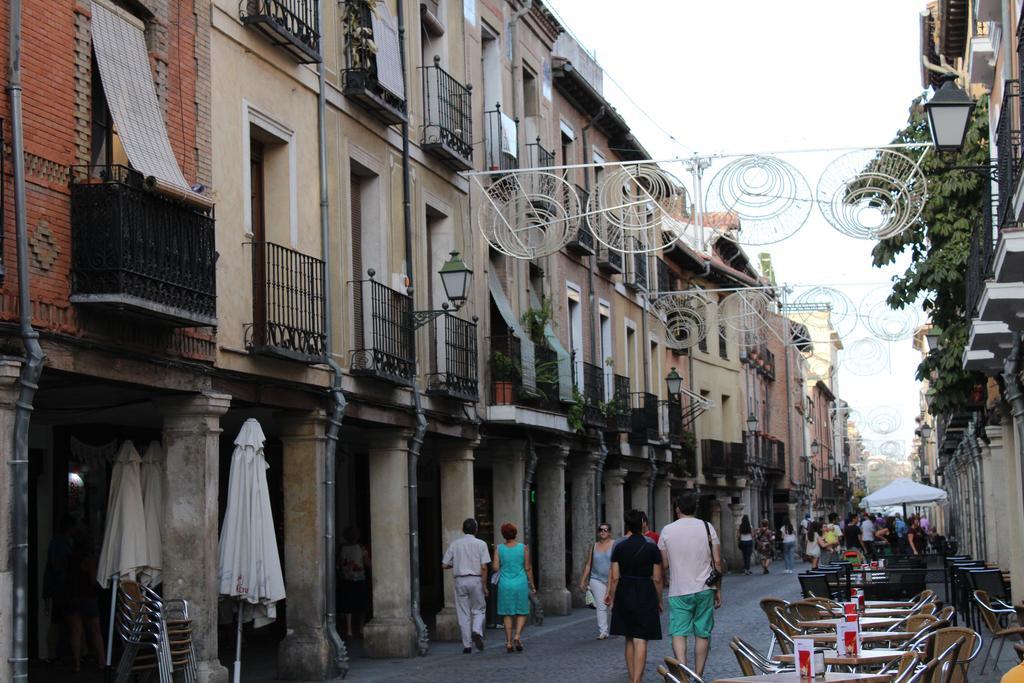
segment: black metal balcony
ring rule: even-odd
[[[594,238],[590,230],[589,224],[584,215],[589,197],[589,193],[582,187],[576,184],[575,189],[580,207],[580,217],[573,220],[577,223],[574,237],[566,244],[566,248],[571,252],[582,255],[594,254]]]
[[[965,283],[966,311],[968,319],[976,316],[979,303],[984,290],[985,281],[993,275],[994,258],[997,240],[997,232],[992,220],[993,198],[989,196],[989,201],[982,201],[982,218],[974,224],[972,229]],[[1012,186],[1009,191],[1013,191]]]
[[[628,256],[632,259],[632,266],[628,274],[624,284],[633,289],[638,290],[647,290],[649,285],[648,274],[648,258],[649,254],[645,252],[637,252]],[[639,247],[639,243],[634,239],[634,248]]]
[[[524,386],[522,380],[523,368],[522,364],[521,341],[515,335],[490,336],[491,400],[492,404],[501,405],[513,404],[534,409],[561,413],[565,412],[560,400],[559,386],[558,357],[554,350],[539,346],[534,348],[534,367],[535,385],[532,389]]]
[[[697,474],[697,461],[696,450],[693,443],[684,441],[681,444],[679,451],[673,453],[673,462],[670,471],[675,475],[679,477],[695,477]]]
[[[6,174],[0,170],[0,226],[6,225],[5,218],[5,198],[6,194],[5,183]],[[0,229],[0,286],[3,285],[5,277],[4,254],[4,236],[5,230]],[[4,119],[0,117],[0,169],[5,168],[4,149],[5,151],[4,130]]]
[[[642,443],[659,441],[660,435],[658,415],[658,401],[657,396],[644,392],[632,392],[631,397],[632,419],[630,442]]]
[[[457,171],[469,170],[473,168],[472,116],[471,98],[472,86],[462,84],[440,67],[440,58],[435,55],[433,66],[422,67],[424,99],[425,103],[423,149],[433,154]]]
[[[703,473],[707,476],[725,476],[729,470],[726,452],[726,444],[719,440],[706,440],[700,442],[701,457]]]
[[[830,479],[823,479],[821,483],[822,495],[821,493],[823,499],[833,501],[838,500],[839,496],[838,487],[834,481]]]
[[[725,454],[728,473],[732,476],[737,478],[747,476],[749,472],[749,468],[747,462],[747,447],[745,443],[725,443]]]
[[[71,204],[72,240],[72,302],[81,306],[96,306],[137,315],[176,327],[216,326],[215,231],[213,214],[182,203],[147,189],[142,174],[124,166],[72,167]]]
[[[1020,122],[1015,119],[1022,114],[1018,111],[1020,96],[1020,83],[1016,80],[1006,80],[1004,84],[1004,95],[996,130],[998,203],[996,220],[1000,230],[1017,225],[1016,216],[1013,215],[1013,194],[1019,177],[1022,158],[1021,149],[1022,140]]]
[[[432,371],[427,377],[427,394],[474,402],[478,400],[477,326],[474,322],[466,321],[448,312],[430,322],[431,350],[431,363]]]
[[[607,274],[621,274],[623,271],[623,256],[622,252],[611,249],[604,245],[599,245],[597,253],[597,263],[598,269]]]
[[[241,0],[239,5],[240,19],[242,23],[253,27],[262,33],[276,46],[283,48],[300,63],[317,63],[321,61],[318,11],[318,0]]]
[[[386,57],[380,54],[383,44],[373,33],[371,11],[367,5],[358,12],[358,21],[351,26],[345,26],[344,44],[345,62],[346,67],[343,71],[342,93],[357,102],[384,123],[390,125],[407,122],[407,103],[405,98],[384,87],[381,80],[380,67],[396,69],[400,63],[400,55],[391,54]]]
[[[606,382],[609,378],[612,383],[612,395],[606,411],[607,431],[617,433],[627,433],[631,431],[632,419],[630,399],[630,382],[629,377],[615,374],[606,376]]]
[[[412,386],[415,373],[415,365],[412,317],[412,300],[410,296],[392,289],[372,279],[373,274],[370,270],[370,279],[351,282],[358,320],[355,321],[355,347],[351,354],[349,369],[353,376],[372,377],[399,385]]]
[[[583,391],[584,405],[583,417],[585,425],[602,428],[606,425],[606,421],[601,409],[604,398],[604,375],[601,367],[587,362],[583,362]]]
[[[531,168],[548,168],[555,165],[555,153],[544,148],[541,144],[541,139],[538,135],[535,142],[526,144],[526,158],[527,162]]]
[[[664,260],[660,258],[655,258],[656,272],[656,284],[658,292],[662,293],[672,291],[672,280],[670,271]]]
[[[667,400],[659,401],[659,410],[661,437],[673,444],[680,444],[683,428],[683,416],[682,405],[678,398],[672,397]]]
[[[514,132],[510,135],[505,135],[502,126],[503,119],[500,104],[495,104],[495,109],[484,112],[485,137],[485,170],[492,171],[507,171],[519,169],[519,165],[517,144],[519,119],[514,119]]]
[[[253,322],[245,326],[245,345],[250,352],[310,363],[323,362],[326,358],[326,341],[324,300],[324,263],[318,259],[270,242],[255,242],[250,244],[252,250],[253,296]]]

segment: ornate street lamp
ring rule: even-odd
[[[932,427],[927,423],[923,423],[920,428],[920,435],[923,441],[924,442],[928,442],[932,434]]]
[[[941,86],[924,106],[933,143],[938,151],[949,151],[956,152],[962,149],[975,103],[969,95],[956,85],[957,76],[953,74],[943,74]]]
[[[683,379],[679,374],[674,366],[673,366],[665,379],[669,395],[675,396],[682,392]]]
[[[821,448],[819,443],[816,438],[812,442],[810,448],[813,456],[818,456],[820,452]]]
[[[748,416],[746,423],[748,433],[752,435],[757,431],[758,423],[758,419],[752,411]]]
[[[446,313],[459,310],[467,300],[470,289],[472,271],[464,262],[457,251],[451,251],[449,260],[444,263],[439,272],[446,296],[451,303],[451,308],[446,301],[439,310],[412,311],[413,328],[417,329]]]

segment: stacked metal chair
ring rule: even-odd
[[[144,681],[155,674],[159,683],[172,683],[172,673],[182,671],[185,683],[194,683],[197,679],[197,665],[192,640],[192,625],[186,601],[162,598],[149,588],[132,581],[122,581],[119,588],[116,614],[117,632],[123,642],[124,649],[117,669],[116,683],[127,683],[133,675],[142,676]]]

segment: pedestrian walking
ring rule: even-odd
[[[797,543],[797,536],[793,527],[788,517],[786,517],[780,529],[780,534],[782,538],[782,544],[784,564],[785,568],[784,573],[789,574],[794,573],[795,559],[795,554]]]
[[[892,553],[891,547],[895,539],[894,530],[894,521],[892,517],[888,517],[884,521],[882,525],[876,527],[875,538],[875,546],[876,553],[880,556],[890,556]]]
[[[773,560],[773,544],[775,539],[774,532],[770,529],[768,519],[762,519],[760,526],[756,532],[755,537],[756,548],[762,565],[763,574],[770,573],[769,568]]]
[[[610,634],[625,636],[625,657],[630,683],[639,683],[643,678],[647,652],[647,641],[662,639],[660,620],[662,589],[662,556],[655,544],[649,542],[643,535],[643,523],[640,511],[632,510],[625,514],[624,525],[630,536],[616,545],[612,553],[612,559],[606,604],[612,607]]]
[[[369,549],[360,543],[360,530],[354,526],[348,526],[343,533],[344,542],[338,554],[339,583],[338,588],[339,611],[345,618],[345,638],[354,639],[361,629],[363,618],[368,611],[370,593],[367,575],[371,565]]]
[[[863,514],[863,518],[860,524],[861,532],[861,546],[866,560],[873,560],[877,559],[874,542],[875,536],[876,526],[869,513],[865,511]]]
[[[817,569],[820,559],[822,548],[824,541],[820,534],[821,526],[820,522],[813,522],[809,525],[806,537],[806,554],[811,564],[811,569]]]
[[[824,564],[829,564],[833,561],[836,550],[839,546],[840,536],[840,530],[837,523],[838,515],[833,512],[828,517],[828,522],[823,525],[821,533],[824,541],[820,557],[820,562]]]
[[[597,530],[597,541],[592,545],[590,554],[580,579],[579,588],[582,593],[589,588],[593,605],[596,611],[598,630],[597,640],[602,640],[609,637],[609,624],[608,607],[605,602],[608,586],[612,552],[614,544],[611,533],[611,526],[607,523],[600,523]]]
[[[662,529],[659,542],[662,558],[662,570],[669,573],[668,597],[669,611],[669,626],[673,651],[677,659],[687,664],[688,637],[695,637],[694,670],[702,676],[708,653],[710,636],[714,626],[714,610],[720,607],[722,598],[720,576],[724,569],[718,536],[713,526],[695,517],[697,508],[697,496],[689,492],[678,497],[675,503],[676,520]]]
[[[751,558],[754,544],[752,532],[753,532],[748,515],[743,515],[738,532],[738,543],[743,559],[743,572],[746,576],[751,574]]]
[[[530,610],[529,596],[536,591],[529,551],[524,544],[517,542],[518,529],[512,522],[505,522],[499,529],[505,541],[494,549],[493,568],[499,574],[497,614],[503,617],[506,640],[506,652],[523,652],[522,635]]]
[[[894,548],[894,554],[901,555],[906,553],[906,539],[908,528],[900,513],[896,513],[894,520],[896,542]]]
[[[804,516],[800,523],[800,527],[798,537],[799,547],[802,557],[806,556],[806,542],[807,534],[811,520],[811,516],[808,511]]]
[[[67,614],[72,654],[72,671],[77,673],[81,666],[83,641],[88,645],[98,669],[103,671],[105,660],[104,642],[99,619],[99,606],[96,577],[96,567],[95,546],[87,531],[79,529],[75,536],[70,562],[72,596]]]
[[[477,538],[478,524],[474,518],[467,518],[462,525],[463,536],[450,544],[443,557],[442,564],[443,570],[453,570],[453,579],[456,611],[463,645],[463,654],[471,654],[473,644],[480,650],[484,649],[483,635],[486,610],[486,598],[488,594],[488,565],[491,560],[486,542]]]
[[[925,541],[926,537],[919,518],[915,516],[911,518],[911,526],[908,532],[908,546],[909,554],[918,555],[924,552]]]

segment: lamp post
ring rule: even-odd
[[[920,437],[919,444],[919,463],[920,481],[926,485],[930,485],[929,472],[926,456],[926,449],[932,433],[932,427],[925,421],[917,431]]]
[[[464,305],[468,298],[472,274],[472,270],[466,265],[457,251],[451,251],[449,260],[444,263],[439,272],[446,296],[451,303],[451,309],[447,303],[442,304],[441,310],[434,310],[412,311],[412,328],[417,329],[450,311],[457,311]]]
[[[674,366],[673,366],[665,379],[669,395],[679,395],[682,391],[683,379],[679,374]]]
[[[953,74],[943,74],[941,86],[924,106],[933,143],[938,151],[959,152],[963,147],[971,116],[975,107],[975,102],[967,93],[956,85],[957,76]]]

